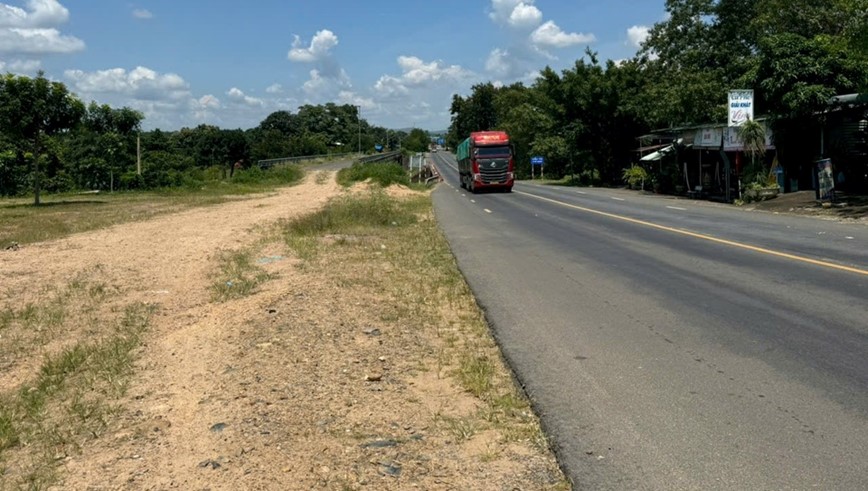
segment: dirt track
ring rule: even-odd
[[[273,244],[257,252],[260,256],[282,258],[263,266],[277,279],[267,282],[255,296],[214,304],[209,290],[220,252],[251,246],[271,223],[314,211],[342,192],[334,180],[308,176],[304,183],[270,195],[193,210],[29,246],[0,257],[4,279],[0,300],[33,301],[39,293],[31,285],[61,284],[83,271],[97,271],[126,302],[148,302],[158,307],[145,345],[141,348],[136,375],[121,405],[123,409],[102,435],[85,443],[79,452],[61,457],[63,480],[57,489],[391,489],[549,489],[562,484],[562,476],[550,451],[529,444],[503,443],[495,431],[483,431],[460,442],[441,424],[478,411],[478,402],[435,371],[409,369],[422,363],[437,365],[432,346],[422,334],[383,326],[381,333],[370,328],[378,321],[368,307],[379,302],[336,287],[315,274],[302,275],[285,249]],[[36,357],[3,374],[1,382],[7,388],[21,384],[42,357]],[[383,378],[383,384],[364,383],[372,375]]]

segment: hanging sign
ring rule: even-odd
[[[728,127],[734,127],[741,126],[745,121],[754,119],[754,94],[753,90],[730,90],[728,100]]]

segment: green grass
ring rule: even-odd
[[[81,232],[103,228],[122,223],[144,220],[159,215],[176,212],[190,208],[223,203],[234,197],[272,191],[279,187],[298,183],[303,176],[303,171],[296,166],[278,166],[267,171],[252,169],[238,174],[230,181],[206,181],[195,187],[177,188],[155,191],[51,195],[43,197],[41,206],[33,206],[31,198],[0,199],[0,250],[14,243],[23,244],[50,240]]]
[[[252,250],[243,250],[241,251],[229,251],[221,253],[220,262],[220,268],[215,280],[211,287],[213,301],[221,302],[244,297],[253,294],[259,285],[267,281],[270,277],[268,273],[256,264]]]
[[[409,176],[400,164],[391,162],[366,163],[368,164],[357,163],[338,172],[338,182],[344,186],[350,186],[357,182],[362,182],[369,179],[383,187],[395,184],[410,186],[410,181]]]
[[[125,308],[108,333],[94,340],[80,341],[44,359],[34,379],[15,390],[0,393],[0,461],[5,466],[0,473],[8,475],[10,484],[17,488],[42,489],[52,484],[56,478],[55,458],[77,450],[84,441],[98,437],[107,427],[108,419],[116,410],[114,402],[125,393],[135,358],[134,353],[149,325],[152,308],[143,304],[134,304]]]
[[[490,394],[493,384],[495,368],[493,363],[486,354],[478,354],[468,350],[462,353],[457,372],[458,380],[462,387],[475,396],[481,398]]]
[[[411,203],[400,204],[381,190],[374,190],[368,194],[359,196],[347,196],[336,199],[319,211],[292,221],[286,225],[286,234],[308,237],[314,237],[326,234],[345,234],[357,232],[370,232],[374,234],[382,233],[382,229],[403,227],[416,222],[417,212],[425,206],[424,200],[415,200]]]

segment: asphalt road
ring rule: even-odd
[[[472,195],[459,188],[452,154],[430,154],[446,181],[434,192],[435,211],[461,268],[484,310],[504,353],[534,403],[563,466],[577,489],[868,489],[868,227],[810,218],[747,212],[727,206],[612,189],[571,188],[518,183],[512,193]]]

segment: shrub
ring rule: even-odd
[[[623,170],[622,178],[630,187],[635,189],[639,187],[644,188],[644,183],[648,180],[649,176],[648,172],[643,167],[636,165],[634,165],[629,168]]]
[[[341,170],[338,175],[338,182],[345,186],[348,186],[356,182],[360,182],[370,179],[375,182],[384,187],[394,184],[410,185],[409,177],[401,165],[393,162],[379,162],[375,163],[356,163],[350,168]]]

